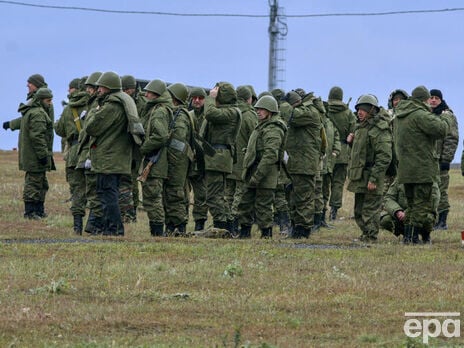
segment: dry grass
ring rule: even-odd
[[[433,233],[433,246],[406,247],[386,231],[381,233],[379,243],[368,247],[353,247],[352,240],[359,232],[351,219],[352,196],[347,193],[341,215],[345,219],[337,222],[334,230],[324,230],[312,236],[309,241],[297,242],[275,238],[270,242],[255,238],[250,241],[203,239],[150,238],[145,214],[141,211],[137,224],[128,225],[124,239],[116,239],[84,236],[81,240],[92,240],[92,243],[0,243],[0,347],[327,347],[419,347],[422,341],[408,339],[403,332],[404,312],[464,312],[462,296],[464,292],[464,258],[459,232],[464,226],[460,213],[463,209],[464,180],[458,171],[453,171],[450,194],[453,208],[449,218],[450,231]],[[68,203],[64,203],[69,194],[64,178],[63,161],[58,161],[58,171],[49,175],[50,189],[46,204],[50,217],[42,221],[25,221],[22,217],[23,207],[21,199],[23,175],[17,169],[15,152],[2,152],[0,156],[2,171],[0,218],[2,239],[74,239]],[[464,344],[463,338],[447,339],[440,337],[429,339],[432,346],[456,346]],[[323,249],[314,246],[337,246]]]

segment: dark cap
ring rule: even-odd
[[[443,96],[441,90],[436,89],[432,89],[430,90],[430,94],[431,96],[435,96],[439,98],[441,99],[439,100],[443,100]]]
[[[38,88],[45,86],[46,84],[43,76],[39,74],[34,74],[30,76],[27,81],[32,84]]]

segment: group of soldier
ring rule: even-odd
[[[66,179],[70,188],[74,232],[117,236],[124,236],[124,224],[136,221],[140,200],[147,215],[151,236],[186,236],[190,212],[194,220],[194,231],[204,230],[210,213],[213,227],[225,231],[230,237],[251,238],[252,225],[257,224],[263,238],[272,238],[273,225],[278,225],[281,233],[293,238],[306,238],[320,227],[330,227],[326,221],[327,210],[330,206],[329,219],[334,222],[342,205],[345,180],[349,180],[347,189],[355,194],[354,217],[362,233],[359,239],[364,242],[376,241],[380,226],[402,235],[404,243],[430,242],[432,227],[445,229],[449,205],[447,194],[449,179],[448,171],[458,144],[457,120],[438,91],[419,86],[410,95],[402,90],[392,91],[388,110],[381,107],[375,95],[367,94],[358,98],[354,114],[343,100],[343,89],[336,86],[330,89],[327,102],[300,88],[287,92],[277,89],[257,95],[251,85],[234,86],[227,82],[219,82],[210,90],[154,79],[143,86],[131,75],[120,76],[113,72],[95,72],[86,77],[73,79],[69,84],[68,100],[59,119],[55,123],[51,91],[40,73],[28,77],[28,101],[19,105],[20,118],[2,123],[4,129],[19,130],[19,168],[26,172],[23,197],[26,219],[45,218],[44,203],[48,187],[46,172],[55,169],[52,152],[54,132],[61,137],[65,156]],[[85,226],[83,220],[87,210],[88,216]]]

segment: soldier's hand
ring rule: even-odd
[[[10,127],[10,123],[11,122],[7,121],[3,123],[3,128],[4,130],[8,130]]]
[[[404,221],[405,217],[405,212],[401,210],[398,210],[395,214],[396,218],[400,221]]]
[[[369,191],[377,190],[375,189],[377,188],[376,184],[372,183],[373,182],[368,182],[368,186],[367,187]]]
[[[219,87],[217,86],[211,89],[209,95],[211,96],[209,97],[216,98],[218,93]]]

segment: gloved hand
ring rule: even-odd
[[[443,171],[449,171],[450,169],[450,163],[445,162],[441,162],[440,165],[440,170]]]
[[[87,169],[91,169],[91,161],[90,159],[86,159],[85,163],[84,164],[84,168]]]
[[[7,121],[3,123],[3,129],[6,130],[10,128],[10,123],[11,122]]]
[[[48,158],[46,157],[42,157],[44,158],[39,158],[38,160],[39,164],[43,165],[47,165],[48,161]]]

